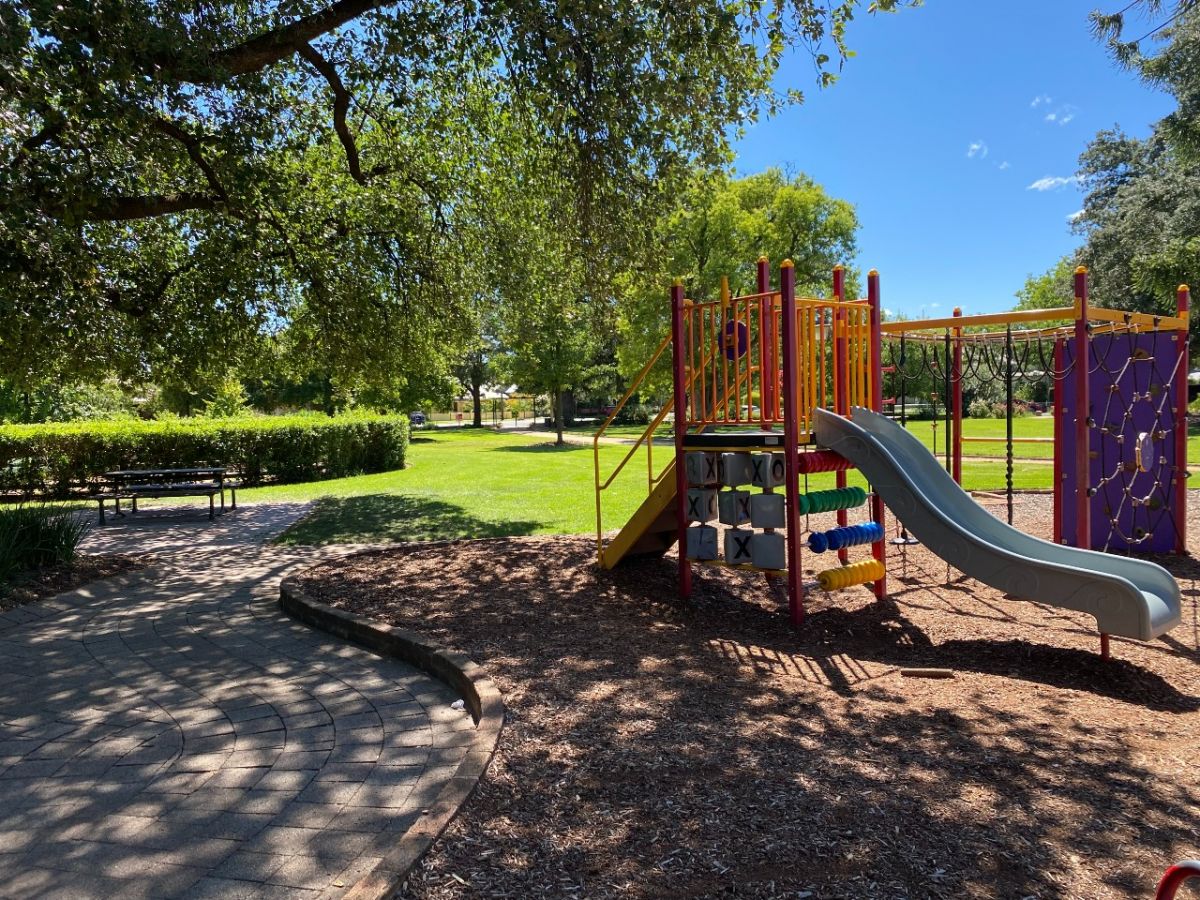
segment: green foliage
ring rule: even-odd
[[[1014,308],[1020,310],[1034,310],[1058,308],[1072,305],[1074,301],[1073,275],[1076,263],[1072,257],[1064,256],[1053,267],[1040,275],[1030,274],[1022,287],[1015,293],[1018,301]]]
[[[210,418],[217,419],[240,417],[248,411],[248,398],[244,387],[239,379],[231,375],[221,380],[210,398],[205,401],[205,415]]]
[[[1148,312],[1174,313],[1176,285],[1200,280],[1200,6],[1192,0],[1180,0],[1169,13],[1165,3],[1145,3],[1152,15],[1161,16],[1164,28],[1154,28],[1157,49],[1145,52],[1143,42],[1123,40],[1124,18],[1119,14],[1095,17],[1098,30],[1108,37],[1117,58],[1149,83],[1172,93],[1178,108],[1154,125],[1152,136],[1141,141],[1116,130],[1099,132],[1081,156],[1079,176],[1088,196],[1074,227],[1088,241],[1079,258],[1090,269],[1092,296],[1097,305]]]
[[[798,293],[817,296],[828,295],[833,266],[853,260],[856,250],[857,215],[851,203],[831,197],[807,175],[788,176],[778,168],[735,180],[722,171],[697,176],[681,196],[675,209],[663,219],[648,260],[626,280],[617,318],[621,341],[619,352],[621,371],[629,378],[640,369],[669,330],[668,290],[674,278],[683,278],[689,297],[711,300],[718,295],[721,276],[728,275],[733,293],[754,293],[757,257],[766,255],[774,267],[789,257],[795,263]],[[660,365],[649,389],[660,391],[669,378],[669,359]],[[847,278],[847,294],[858,296],[857,278]]]
[[[496,169],[490,148],[498,120],[538,148],[557,180],[552,227],[579,244],[584,267],[571,273],[595,286],[607,259],[624,260],[646,243],[645,208],[694,167],[724,164],[735,129],[793,100],[771,87],[780,59],[793,46],[811,52],[823,84],[847,55],[844,28],[862,4],[855,0],[642,2],[516,0],[495,4],[216,0],[198,6],[190,0],[33,0],[0,6],[0,375],[26,390],[50,378],[146,377],[187,382],[202,370],[286,358],[348,390],[384,379],[388,391],[413,373],[444,370],[471,335],[462,253],[471,251],[474,220],[498,199],[487,181]],[[892,10],[903,0],[874,0],[867,10]]]
[[[313,414],[235,419],[183,419],[149,422],[110,422],[0,426],[0,493],[61,498],[97,489],[97,476],[115,469],[226,465],[247,483],[306,481],[402,468],[405,464],[409,432],[406,416],[353,415],[331,418]]]
[[[78,546],[88,529],[88,521],[77,516],[69,509],[57,509],[31,506],[0,507],[0,587],[25,571],[70,562],[74,559]]]

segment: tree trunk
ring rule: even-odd
[[[332,375],[327,373],[323,381],[322,389],[323,395],[323,405],[326,415],[332,417],[336,415],[336,410],[334,402],[334,395]]]
[[[560,388],[556,388],[553,394],[554,398],[555,415],[556,437],[556,446],[563,446],[565,442],[563,433],[564,429],[563,402],[563,390]]]
[[[473,426],[479,429],[482,425],[482,405],[481,401],[482,385],[478,384],[473,384],[470,391],[472,397],[473,407]]]

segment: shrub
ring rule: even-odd
[[[69,509],[50,509],[42,507],[19,506],[0,509],[0,586],[24,571],[72,561],[76,554],[78,546],[89,527],[87,520],[77,516]]]
[[[992,416],[992,405],[982,398],[977,398],[970,403],[968,407],[968,416],[971,418],[987,418]]]
[[[307,481],[398,469],[404,466],[410,433],[406,416],[349,415],[332,419],[315,413],[286,416],[225,419],[193,419],[0,426],[0,493],[59,498],[96,491],[103,472],[126,468],[158,468],[224,465],[246,483]]]
[[[648,425],[658,410],[645,404],[633,403],[625,406],[614,420],[614,424],[621,425]]]

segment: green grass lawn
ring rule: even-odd
[[[590,445],[574,444],[555,449],[552,435],[458,429],[418,433],[413,439],[408,469],[312,483],[246,489],[238,495],[247,502],[315,501],[314,511],[281,538],[285,543],[302,544],[426,540],[536,534],[591,534],[595,527],[592,451]],[[644,451],[640,451],[606,494],[603,516],[606,529],[619,528],[647,493]],[[1006,464],[1000,459],[964,462],[964,486],[969,490],[1004,490]],[[1051,488],[1052,466],[1048,463],[1017,459],[1014,464],[1014,487],[1023,490]],[[1050,435],[1050,418],[1018,418],[1013,424],[1018,435]],[[628,445],[608,444],[601,447],[601,473],[608,475],[627,451]],[[1003,438],[1003,420],[968,420],[968,433]],[[933,439],[929,421],[909,423],[913,433],[929,445]],[[832,474],[810,477],[806,489],[819,490],[834,486]],[[670,449],[660,447],[654,462],[661,467],[670,457]],[[849,472],[850,484],[863,484],[857,472]],[[1030,445],[1049,456],[1050,445]],[[993,452],[1003,454],[1002,442]],[[937,443],[942,451],[940,426]]]
[[[282,541],[297,544],[423,540],[511,535],[594,532],[595,525],[592,449],[578,444],[556,449],[544,435],[497,433],[485,430],[425,432],[413,438],[408,469],[313,483],[245,489],[239,497],[247,502],[315,501],[313,512],[284,535]],[[618,528],[644,498],[646,489],[644,457],[638,455],[605,495],[605,528]],[[964,473],[968,489],[1000,488],[1005,483],[1003,462],[968,464]],[[1015,485],[1021,489],[1050,487],[1051,467],[1030,463],[1015,470]],[[623,445],[606,445],[601,448],[602,471],[607,475],[627,450]],[[817,490],[834,486],[832,474],[810,477],[807,488]],[[655,461],[660,467],[669,457],[669,450]],[[862,483],[856,473],[850,473],[850,483]]]

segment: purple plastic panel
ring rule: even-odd
[[[1090,462],[1089,484],[1096,490],[1091,501],[1092,550],[1172,553],[1176,542],[1174,508],[1175,451],[1174,434],[1173,382],[1187,373],[1179,364],[1178,343],[1172,332],[1153,332],[1145,334],[1094,334],[1089,363],[1090,414],[1095,423],[1089,432]],[[1055,389],[1061,391],[1064,415],[1061,454],[1064,477],[1062,534],[1067,543],[1076,545],[1075,474],[1075,378],[1075,339],[1066,341],[1064,364],[1069,370]]]

